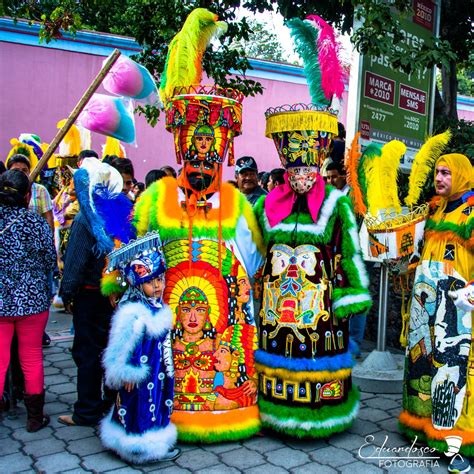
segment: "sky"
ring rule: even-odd
[[[273,12],[255,13],[250,12],[244,8],[240,8],[237,14],[237,19],[244,17],[253,18],[263,23],[266,23],[271,30],[275,33],[286,54],[290,63],[300,58],[293,48],[293,42],[288,28],[284,26],[284,19],[282,15],[276,11],[276,5]],[[350,36],[346,34],[344,35],[339,35],[338,40],[341,46],[340,52],[343,63],[350,64],[352,52],[352,46],[350,42]]]

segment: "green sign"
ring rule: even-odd
[[[429,130],[432,85],[433,75],[431,69],[418,70],[409,75],[399,70],[394,70],[390,65],[387,56],[378,57],[365,55],[362,63],[360,97],[359,102],[359,129],[363,146],[372,142],[385,143],[391,140],[396,139],[403,141],[407,147],[407,152],[401,165],[405,169],[410,168],[414,155],[424,142]],[[404,41],[397,46],[404,50],[407,45],[416,47],[431,41],[435,15],[435,6],[430,0],[414,0],[412,18],[400,19]]]

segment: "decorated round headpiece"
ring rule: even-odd
[[[321,18],[315,15],[311,15],[305,20],[296,19],[289,20],[287,24],[295,43],[296,50],[303,59],[305,76],[309,85],[312,103],[308,104],[301,103],[270,108],[266,112],[266,136],[273,139],[282,164],[285,168],[300,166],[315,166],[319,168],[329,153],[332,137],[338,133],[337,112],[329,107],[334,95],[341,98],[344,88],[343,78],[344,73],[338,57],[338,49],[333,28]]]
[[[267,120],[266,125],[266,136],[273,139],[282,164],[285,168],[297,166],[320,166],[329,153],[329,149],[332,138],[338,132],[336,112],[331,109],[313,104],[297,104],[290,106],[284,106],[268,109],[265,114]]]
[[[201,303],[208,304],[208,300],[204,292],[199,287],[193,286],[183,292],[183,293],[179,299],[179,305],[185,304],[189,304],[194,305],[197,303]]]
[[[211,162],[223,163],[227,155],[229,165],[234,164],[233,143],[234,137],[241,134],[242,111],[243,94],[233,89],[226,89],[215,86],[190,86],[175,88],[175,94],[168,103],[166,113],[166,128],[174,134],[175,150],[178,162],[193,160],[205,160]]]
[[[213,37],[219,36],[227,30],[226,23],[217,21],[217,15],[203,8],[197,8],[191,12],[181,29],[170,43],[165,69],[160,87],[160,95],[166,109],[166,129],[173,133],[177,162],[196,160],[223,163],[228,155],[228,165],[234,165],[233,140],[241,131],[243,94],[239,91],[212,86],[201,86],[202,70],[202,57],[207,46]]]
[[[118,269],[130,286],[137,286],[165,274],[166,266],[161,248],[161,240],[158,232],[154,232],[148,234],[141,238],[131,242],[108,254],[108,272]],[[125,280],[122,284],[126,285]]]

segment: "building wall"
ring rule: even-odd
[[[66,118],[101,67],[102,61],[117,45],[124,54],[132,54],[138,50],[137,44],[127,38],[91,33],[79,34],[75,41],[69,38],[45,45],[38,45],[37,32],[24,24],[14,25],[4,19],[0,19],[0,62],[2,70],[0,77],[0,112],[1,116],[0,145],[3,160],[10,149],[9,140],[23,132],[38,134],[44,142],[51,142],[57,130],[56,125],[59,120]],[[259,81],[265,89],[263,95],[245,98],[243,105],[243,134],[234,141],[235,156],[250,155],[256,157],[260,170],[270,170],[279,166],[278,156],[272,141],[265,137],[265,111],[268,107],[310,101],[309,92],[300,67],[253,60],[254,71],[249,72],[248,76]],[[154,128],[148,125],[144,117],[136,115],[136,146],[125,145],[127,156],[134,161],[137,179],[143,179],[148,170],[167,164],[177,167],[174,153],[172,134],[166,131],[162,119]],[[92,148],[99,152],[105,140],[103,136],[92,133]],[[233,169],[224,166],[224,179],[233,179]],[[97,92],[108,93],[101,87]],[[341,120],[345,119],[342,111]]]
[[[68,116],[101,67],[102,61],[115,47],[128,55],[138,52],[140,48],[132,39],[118,36],[91,32],[79,32],[75,39],[67,35],[60,40],[47,44],[38,44],[38,26],[20,22],[14,24],[10,19],[0,18],[0,159],[5,159],[10,149],[9,140],[23,132],[34,133],[40,136],[44,142],[50,142],[55,135],[57,122]],[[272,140],[265,137],[265,109],[279,105],[310,101],[309,91],[301,67],[251,59],[254,70],[248,72],[247,76],[258,81],[264,86],[264,94],[246,98],[243,105],[243,134],[235,139],[235,156],[252,155],[258,160],[260,170],[268,171],[280,165]],[[137,179],[143,179],[148,170],[167,164],[177,167],[173,147],[172,135],[166,131],[162,119],[153,129],[143,117],[136,115],[136,146],[125,145],[128,157],[134,161]],[[474,120],[474,102],[472,98],[461,97],[459,101],[459,116],[468,120]],[[346,124],[347,89],[339,106],[339,120]],[[100,153],[105,137],[92,133],[92,147]],[[233,169],[224,166],[224,179],[233,179]],[[107,93],[99,88],[98,92]]]

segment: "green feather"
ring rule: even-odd
[[[322,87],[322,80],[319,62],[317,45],[319,32],[309,21],[305,21],[294,17],[285,24],[290,28],[290,33],[294,40],[296,50],[303,61],[305,74],[309,87],[311,97],[313,103],[323,105],[329,105],[329,101],[325,97]]]

